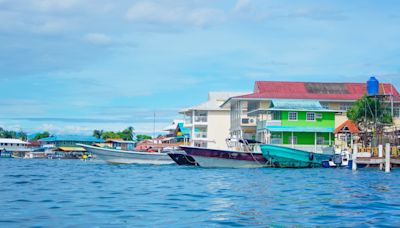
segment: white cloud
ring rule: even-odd
[[[197,9],[199,10],[194,10],[189,16],[189,18],[190,22],[197,26],[204,26],[209,24],[213,24],[222,22],[225,18],[224,13],[222,10],[214,9]]]
[[[137,3],[130,7],[126,15],[127,18],[134,21],[160,22],[168,23],[169,22],[175,22],[179,20],[182,16],[182,9],[169,7],[159,4],[152,2],[148,1],[146,2],[141,2]]]
[[[244,10],[248,9],[251,5],[251,1],[249,0],[238,0],[235,5],[234,10],[236,12],[244,11]]]
[[[100,44],[102,45],[111,43],[111,38],[105,34],[101,33],[89,33],[84,36],[84,40],[90,43],[96,44]]]
[[[59,10],[69,9],[77,5],[79,1],[77,0],[34,0],[36,1],[32,1],[33,7],[38,10],[42,11],[46,11]]]
[[[147,1],[145,2],[140,2],[133,5],[129,9],[126,15],[126,18],[132,21],[152,23],[175,24],[179,25],[183,25],[187,24],[197,26],[203,26],[208,25],[212,23],[218,23],[223,21],[225,17],[225,11],[213,8],[195,8],[193,9],[188,7],[165,5],[158,3]]]

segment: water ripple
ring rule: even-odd
[[[344,169],[205,169],[190,167],[131,165],[111,165],[81,161],[0,159],[2,170],[0,177],[0,227],[25,227],[29,226],[52,227],[62,226],[73,227],[102,227],[107,226],[124,227],[141,226],[182,227],[203,226],[262,227],[323,226],[333,227],[340,226],[379,226],[400,227],[400,193],[399,170],[388,174],[375,170],[355,171]]]

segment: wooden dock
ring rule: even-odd
[[[382,170],[383,170],[384,168],[385,172],[390,172],[393,165],[397,165],[396,166],[400,165],[400,157],[397,148],[395,149],[388,144],[386,144],[385,150],[381,144],[378,148],[376,148],[378,153],[371,152],[361,152],[358,150],[358,146],[356,145],[353,146],[352,162],[352,170],[356,170],[358,164],[371,166],[375,167],[375,166]],[[370,156],[366,156],[364,155],[369,153]],[[361,156],[362,153],[364,156]]]

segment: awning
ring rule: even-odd
[[[266,129],[272,132],[308,132],[327,133],[331,133],[335,130],[334,128],[318,127],[305,127],[287,126],[267,126]]]
[[[65,152],[86,152],[86,150],[84,148],[80,147],[59,147],[58,149]]]
[[[271,110],[305,110],[322,111],[327,110],[322,107],[322,106],[319,101],[315,100],[299,100],[279,99],[276,99],[272,100],[272,105]]]

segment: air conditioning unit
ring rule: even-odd
[[[322,119],[323,115],[321,113],[317,113],[316,115],[316,119]]]

